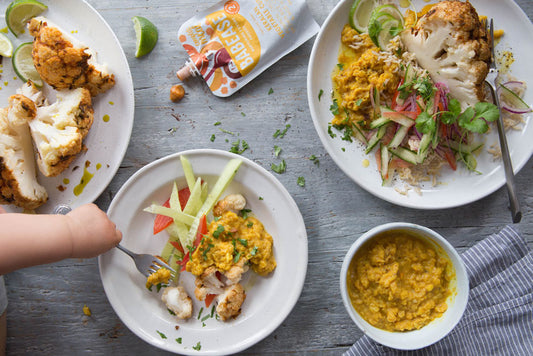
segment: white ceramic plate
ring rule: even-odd
[[[112,89],[93,98],[94,116],[94,123],[84,142],[88,151],[80,153],[67,170],[57,177],[45,177],[39,173],[38,180],[46,189],[49,195],[49,201],[35,211],[39,213],[51,213],[57,204],[67,204],[74,207],[96,200],[110,182],[118,169],[127,149],[133,125],[134,115],[134,102],[133,83],[127,60],[120,44],[112,30],[95,9],[82,0],[56,0],[52,1],[42,1],[49,7],[42,15],[49,19],[96,52],[98,62],[107,64],[108,70],[115,75],[116,84]],[[23,83],[14,72],[9,58],[4,58],[0,83],[0,107],[7,107],[7,97],[13,94]],[[87,172],[94,175],[77,196],[74,192],[75,187],[80,184],[87,163]],[[33,41],[32,37],[27,33],[15,38],[10,32],[8,35],[15,47],[24,42]],[[9,211],[18,211],[22,210],[12,206],[3,206]],[[108,115],[109,120],[104,122],[104,115]],[[45,87],[45,94],[49,88]]]
[[[503,186],[505,182],[504,169],[501,161],[495,161],[486,151],[477,158],[480,175],[470,172],[463,168],[458,168],[455,172],[450,169],[443,169],[439,182],[443,183],[433,187],[429,183],[422,186],[422,195],[417,194],[412,190],[406,195],[399,194],[394,187],[403,188],[405,183],[397,182],[388,188],[382,186],[373,153],[366,155],[360,145],[342,141],[339,134],[333,140],[328,133],[328,124],[332,118],[330,110],[332,89],[331,74],[337,62],[341,30],[348,21],[348,14],[353,0],[344,0],[337,5],[326,19],[316,39],[310,58],[308,73],[308,102],[315,127],[324,146],[337,165],[353,180],[363,188],[378,197],[395,204],[418,209],[433,209],[448,208],[463,205],[485,197]],[[532,46],[527,46],[533,34],[533,25],[519,7],[512,0],[471,0],[480,14],[495,18],[495,28],[504,30],[505,34],[496,50],[512,50],[515,60],[511,68],[511,74],[533,86],[533,67],[529,63],[533,55]],[[515,173],[525,165],[533,152],[533,126],[530,113],[523,130],[506,133]],[[486,139],[485,148],[495,144],[499,147],[497,134],[494,130]],[[525,100],[529,105],[533,105],[533,91],[527,90],[525,94]],[[415,7],[420,10],[427,3],[421,0],[413,0]],[[371,164],[365,168],[362,163],[366,158]],[[319,101],[318,97],[322,90],[323,94]]]
[[[294,201],[280,182],[264,169],[246,158],[218,150],[192,150],[164,157],[142,168],[127,181],[114,198],[107,212],[123,233],[122,245],[136,252],[159,254],[167,240],[166,231],[153,237],[152,231],[154,216],[142,210],[153,202],[162,203],[168,198],[175,180],[180,187],[187,186],[178,156],[184,155],[189,159],[197,176],[201,176],[212,188],[217,176],[231,158],[239,157],[244,161],[224,195],[239,192],[247,198],[247,205],[262,222],[274,241],[274,253],[278,266],[270,276],[264,278],[249,272],[243,282],[247,295],[241,314],[235,320],[223,322],[210,318],[203,324],[197,317],[204,302],[194,301],[193,317],[187,321],[178,322],[167,310],[156,292],[149,292],[145,287],[146,280],[137,270],[132,260],[116,248],[99,257],[100,273],[107,297],[115,311],[126,326],[142,339],[159,348],[182,354],[193,354],[224,355],[244,350],[264,338],[280,325],[290,312],[298,299],[302,289],[307,269],[307,236],[303,219]],[[194,278],[189,272],[183,272],[181,282],[194,300]],[[198,351],[193,349],[199,342],[202,348]],[[157,331],[166,335],[167,339],[161,338]],[[177,343],[176,338],[181,338],[182,344]],[[179,330],[174,329],[179,324]]]

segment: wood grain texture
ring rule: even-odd
[[[243,90],[226,99],[213,96],[202,82],[191,79],[186,86],[187,96],[179,103],[171,103],[168,98],[170,86],[177,83],[175,72],[187,58],[177,40],[177,31],[180,25],[195,13],[213,4],[214,0],[178,1],[148,0],[89,0],[111,26],[123,47],[133,76],[135,91],[135,120],[130,144],[119,170],[109,186],[96,202],[103,209],[107,209],[114,195],[132,174],[148,163],[169,154],[191,148],[213,148],[228,150],[232,142],[239,138],[247,141],[251,148],[243,154],[267,169],[276,161],[273,151],[274,144],[283,148],[281,155],[287,162],[287,172],[276,176],[293,196],[304,218],[308,233],[309,263],[304,289],[297,305],[281,326],[265,339],[241,354],[245,355],[307,354],[336,355],[344,351],[362,335],[345,312],[339,293],[339,273],[344,254],[359,235],[378,224],[394,221],[406,221],[424,225],[441,232],[460,252],[511,223],[506,190],[502,189],[479,201],[459,208],[433,211],[422,211],[398,207],[374,197],[351,181],[334,163],[320,143],[308,109],[306,89],[307,63],[314,40],[310,40],[249,83]],[[67,261],[17,271],[5,276],[9,299],[7,355],[41,354],[46,355],[94,354],[143,355],[163,355],[168,354],[142,341],[124,326],[107,301],[99,276],[97,259]],[[533,187],[531,183],[533,160],[531,158],[516,178],[524,215],[521,223],[515,226],[533,246]],[[159,42],[152,54],[140,59],[134,58],[135,38],[131,18],[136,15],[145,16],[154,22],[159,29]],[[321,24],[336,4],[337,0],[307,0],[314,18]],[[532,19],[533,4],[530,0],[518,0],[518,4]],[[283,139],[273,137],[275,130],[284,128],[286,124],[292,125]],[[93,312],[91,317],[84,316],[82,310],[85,303]],[[304,176],[307,182],[303,188],[297,185],[297,176]],[[321,164],[316,165],[308,159],[312,155],[317,156]],[[236,136],[223,133],[219,128],[235,132]],[[217,127],[213,125],[217,120],[223,123]],[[211,143],[212,133],[217,138]]]

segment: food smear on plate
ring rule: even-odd
[[[342,131],[342,135],[329,134],[352,143],[354,139],[361,143],[366,154],[373,154],[383,185],[392,185],[395,177],[411,185],[418,193],[422,182],[429,181],[433,185],[438,184],[437,178],[445,167],[454,171],[460,166],[478,174],[476,158],[484,148],[487,133],[491,128],[490,123],[498,119],[499,112],[484,84],[491,58],[489,41],[484,19],[469,2],[450,0],[427,5],[418,13],[411,7],[403,13],[395,3],[372,0],[355,0],[347,22],[340,35],[341,44],[336,65],[332,73],[332,103],[330,110],[333,115],[330,126]],[[498,94],[502,103],[502,114],[506,128],[522,129],[525,114],[531,112],[531,108],[521,99],[527,85],[506,73],[500,75],[501,82]],[[499,151],[490,147],[487,151],[496,157]]]
[[[430,242],[405,230],[392,230],[381,234],[366,242],[354,256],[349,266],[347,276],[347,287],[351,303],[362,318],[372,325],[383,330],[400,332],[420,329],[441,316],[448,308],[448,298],[454,294],[449,282],[456,276],[451,262],[444,251]]]
[[[200,76],[208,85],[213,94],[223,97],[230,96],[282,57],[302,44],[318,32],[319,26],[314,20],[304,0],[279,1],[263,0],[224,0],[199,13],[187,21],[179,28],[178,38],[190,58],[177,73],[177,77],[182,81],[192,76]]]
[[[192,301],[184,287],[179,282],[179,272],[190,272],[195,278],[195,287],[193,293],[197,300],[204,302],[206,308],[212,306],[212,314],[216,311],[217,319],[224,321],[230,320],[240,315],[246,296],[246,291],[240,282],[249,269],[261,276],[267,276],[277,267],[273,251],[273,240],[259,219],[252,215],[251,210],[246,208],[247,202],[243,195],[236,193],[227,195],[220,199],[242,163],[240,159],[230,160],[210,191],[206,182],[200,177],[195,177],[191,164],[185,156],[180,156],[188,186],[180,189],[174,184],[170,198],[162,205],[153,204],[144,211],[156,214],[152,233],[157,234],[165,230],[169,237],[161,255],[177,273],[173,277],[168,269],[161,269],[147,278],[146,287],[150,289],[155,285],[159,291],[163,287],[162,300],[178,319],[189,319],[192,315]]]

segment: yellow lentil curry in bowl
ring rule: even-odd
[[[406,350],[413,350],[431,345],[447,335],[459,321],[466,307],[469,292],[468,279],[464,265],[456,250],[439,234],[423,226],[407,223],[390,223],[375,227],[356,240],[346,255],[341,269],[340,286],[344,304],[350,316],[358,327],[368,336],[377,342],[389,347]]]

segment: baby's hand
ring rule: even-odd
[[[68,219],[70,229],[72,245],[72,258],[89,258],[97,256],[116,246],[122,240],[122,233],[117,229],[115,224],[110,220],[105,212],[101,210],[94,204],[85,204],[73,210],[66,215]]]

